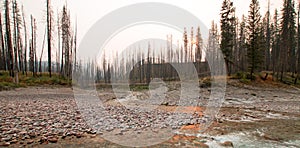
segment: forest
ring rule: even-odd
[[[61,5],[61,1],[42,0],[42,11],[32,11],[33,14],[26,14],[26,8],[38,8],[31,6],[40,1],[36,0],[28,7],[25,0],[1,0],[0,6],[0,147],[146,147],[292,147],[299,148],[300,142],[300,1],[290,0],[277,0],[273,3],[269,0],[249,0],[250,4],[247,13],[242,14],[238,11],[246,1],[232,0],[201,1],[197,0],[187,2],[179,1],[164,1],[163,5],[172,6],[187,3],[197,8],[202,4],[219,2],[220,8],[213,7],[219,17],[208,20],[209,28],[203,25],[187,26],[187,20],[177,31],[168,24],[154,24],[171,30],[169,34],[159,30],[161,38],[145,38],[127,33],[121,40],[138,40],[127,47],[119,41],[107,40],[117,46],[104,46],[114,48],[119,45],[121,49],[96,49],[100,52],[94,57],[81,57],[83,53],[94,49],[81,49],[83,43],[92,43],[99,40],[94,35],[91,42],[80,41],[85,28],[82,17],[91,17],[89,13],[84,13],[88,7],[82,5],[101,5],[101,8],[121,6],[116,4],[122,1],[103,1],[95,0],[91,3],[84,1],[67,1],[74,3]],[[150,2],[140,2],[127,0],[128,7],[141,5],[160,7]],[[157,31],[151,21],[146,28],[151,33]],[[94,15],[100,17],[105,11],[93,9]],[[76,2],[76,9],[83,7],[78,16],[73,11]],[[100,28],[105,30],[114,25],[107,22],[107,28]],[[268,2],[267,7],[261,6],[260,2]],[[280,8],[275,8],[272,3],[280,4]],[[208,14],[200,8],[197,12]],[[137,16],[131,12],[129,18]],[[134,12],[142,10],[138,8]],[[39,18],[37,13],[43,17]]]
[[[37,32],[36,19],[31,15],[30,20],[26,20],[22,4],[19,4],[17,0],[3,0],[4,9],[0,16],[0,70],[9,72],[9,75],[14,83],[19,83],[19,75],[31,75],[38,78],[42,73],[48,73],[50,78],[54,74],[62,78],[72,80],[72,74],[86,73],[89,76],[95,77],[97,82],[102,82],[109,83],[111,77],[120,78],[127,72],[130,71],[130,79],[135,82],[144,83],[149,83],[151,78],[160,77],[166,80],[177,80],[178,76],[170,64],[174,63],[181,64],[193,63],[196,67],[199,76],[208,75],[209,71],[207,59],[213,59],[214,62],[220,62],[219,58],[224,58],[228,75],[232,75],[241,74],[248,79],[254,80],[256,75],[262,72],[266,72],[265,79],[270,74],[273,80],[285,82],[287,76],[292,78],[295,85],[298,81],[300,70],[300,5],[293,0],[284,0],[282,9],[270,12],[270,1],[267,12],[263,14],[260,10],[260,5],[258,0],[251,0],[248,13],[239,18],[236,15],[236,8],[233,2],[229,0],[223,0],[220,12],[220,24],[214,23],[218,21],[212,21],[209,31],[209,37],[206,42],[202,37],[200,27],[184,28],[182,41],[178,41],[177,49],[174,49],[172,35],[167,36],[166,49],[151,49],[150,42],[147,49],[140,49],[129,52],[121,59],[119,53],[112,53],[113,57],[106,57],[105,52],[100,61],[91,60],[88,62],[82,62],[82,60],[77,58],[77,22],[71,24],[70,12],[66,6],[55,16],[50,0],[47,0],[45,4],[46,16],[46,28],[43,37],[43,43],[41,55],[37,55],[37,50],[41,50],[37,46]],[[47,52],[48,59],[42,59],[44,52]],[[162,74],[154,74],[158,69]],[[223,55],[217,54],[219,49]],[[53,35],[56,31],[57,35]]]

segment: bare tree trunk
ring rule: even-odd
[[[44,35],[44,37],[42,47],[42,51],[40,56],[39,65],[39,70],[41,77],[42,75],[42,58],[44,50],[44,47],[46,35],[47,30],[46,28]]]
[[[60,58],[61,44],[60,45],[61,41],[60,39],[61,39],[60,34],[61,28],[60,30],[60,25],[59,21],[60,23],[59,19],[60,21],[59,16],[58,14],[57,21],[57,25],[58,29],[57,27],[58,33],[58,45],[57,58],[56,56],[57,60],[56,62],[57,66],[56,69],[57,67],[57,73],[61,72],[60,71],[60,66],[59,62]]]
[[[6,57],[6,53],[4,40],[3,35],[2,20],[2,15],[0,12],[0,38],[2,49],[2,55],[1,54],[0,56],[2,56],[2,61],[1,61],[2,63],[0,64],[4,66],[1,67],[3,68],[1,69],[6,71],[7,70]]]
[[[77,19],[76,22],[75,30],[74,41],[74,71],[76,74],[77,64]]]
[[[27,31],[25,18],[24,9],[22,5],[23,22],[24,28],[25,45],[24,50],[24,69],[27,76],[27,69],[28,71],[27,66]]]
[[[17,11],[16,13],[17,5],[15,0],[13,3],[13,16],[14,32],[14,52],[15,58],[14,56],[15,64],[14,62],[15,66],[14,68],[15,76],[16,76],[15,79],[15,83],[19,83],[18,73],[19,69],[18,64],[18,56],[20,59],[19,54],[19,45],[18,34],[17,15]]]
[[[36,77],[36,57],[35,42],[35,20],[31,14],[31,30],[32,30],[31,34],[30,49],[30,69],[32,72],[34,77],[35,75]]]
[[[5,17],[6,31],[7,47],[9,55],[9,66],[8,64],[9,68],[10,76],[14,77],[14,58],[13,47],[11,37],[10,19],[9,5],[9,1],[7,0],[5,0]]]
[[[47,0],[47,27],[48,43],[48,68],[50,78],[51,76],[51,66],[52,68],[51,63],[51,29],[52,31],[51,27],[52,29],[51,23],[51,19],[50,4],[50,0]]]

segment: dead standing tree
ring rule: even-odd
[[[51,24],[52,18],[52,14],[50,6],[50,0],[47,0],[47,33],[48,49],[48,70],[50,78],[51,76],[51,70],[52,72],[51,67],[52,67],[51,62],[51,43],[52,35],[51,37],[52,33],[52,22]]]
[[[7,70],[7,66],[6,61],[7,63],[6,56],[7,56],[6,53],[7,53],[5,47],[4,39],[3,34],[2,19],[2,15],[0,12],[0,39],[1,45],[0,43],[1,49],[0,53],[1,51],[0,60],[1,58],[0,65],[2,66],[1,68],[0,66],[1,70],[5,70],[5,71]]]
[[[12,41],[11,36],[10,19],[9,2],[9,0],[5,0],[5,18],[6,34],[7,45],[8,53],[8,67],[10,76],[14,77],[14,57]]]

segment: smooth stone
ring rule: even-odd
[[[228,147],[233,147],[233,143],[230,141],[225,141],[225,142],[221,144],[221,146]]]
[[[49,138],[48,141],[52,143],[55,143],[59,140],[57,138],[53,137],[51,138]]]

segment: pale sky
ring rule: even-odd
[[[67,3],[69,9],[71,13],[73,22],[77,19],[78,25],[78,41],[79,43],[91,26],[105,15],[116,9],[133,4],[147,2],[160,2],[177,6],[190,12],[200,19],[209,28],[211,24],[212,20],[219,21],[220,17],[219,15],[221,7],[222,1],[223,0],[160,0],[51,0],[52,6],[55,13],[54,19],[56,23],[57,14],[57,10],[61,12],[63,5]],[[20,4],[24,4],[25,14],[27,17],[27,26],[29,26],[29,17],[31,13],[37,20],[38,26],[38,48],[41,48],[42,41],[45,28],[46,6],[46,0],[19,0]],[[248,15],[250,0],[233,0],[234,4],[237,8],[237,16],[239,17],[243,14]],[[272,15],[275,7],[281,10],[282,2],[284,0],[270,0],[271,5],[271,9]],[[267,0],[260,0],[261,12],[263,16],[267,8]],[[55,49],[58,43],[54,43]],[[44,53],[44,57],[46,57],[46,53]],[[165,37],[167,35],[163,32]]]

